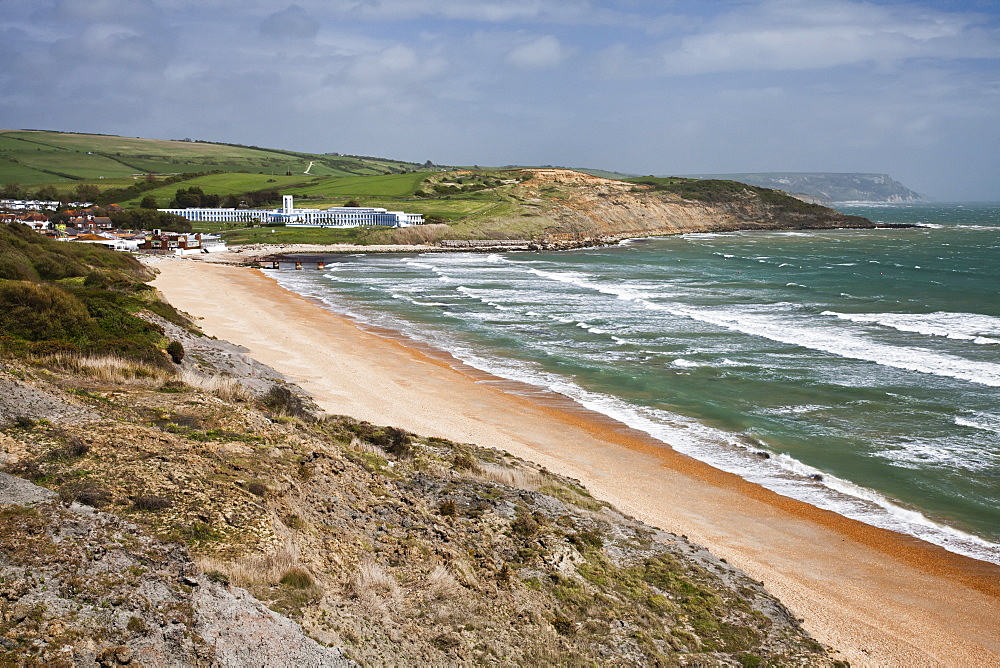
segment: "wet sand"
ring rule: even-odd
[[[803,620],[807,630],[856,666],[1000,666],[1000,566],[956,555],[929,543],[877,528],[781,496],[671,450],[658,441],[556,395],[495,378],[387,332],[368,331],[286,290],[257,270],[186,260],[169,260],[155,264],[161,272],[154,284],[174,306],[196,317],[206,333],[248,347],[255,358],[279,370],[312,394],[323,410],[407,429],[416,433],[499,448],[581,481],[595,496],[648,523],[692,539],[762,582]]]

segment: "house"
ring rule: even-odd
[[[143,243],[139,245],[139,250],[160,253],[170,253],[178,255],[188,255],[202,252],[202,234],[190,234],[170,232],[162,232],[158,230],[154,230],[153,234],[145,239]]]

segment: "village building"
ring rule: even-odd
[[[348,228],[371,226],[382,227],[404,227],[423,224],[423,215],[388,210],[375,207],[333,207],[326,209],[310,209],[294,208],[292,195],[284,195],[281,209],[264,210],[256,209],[208,208],[159,209],[159,211],[181,216],[192,222],[218,222],[256,224],[283,224],[287,226],[308,227]]]

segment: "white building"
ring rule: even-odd
[[[268,224],[283,223],[288,226],[305,227],[347,228],[371,226],[388,227],[404,227],[423,224],[422,214],[411,214],[399,211],[389,211],[383,208],[369,207],[333,207],[326,209],[296,209],[293,205],[293,196],[284,194],[282,208],[269,210],[249,209],[213,208],[158,209],[160,211],[181,216],[192,222],[235,222]]]

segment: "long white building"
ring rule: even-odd
[[[414,214],[374,207],[332,207],[328,209],[296,209],[293,205],[293,196],[284,194],[282,208],[268,210],[254,209],[208,208],[158,209],[160,211],[181,216],[193,222],[232,222],[269,224],[282,223],[288,226],[309,227],[346,228],[371,226],[390,227],[404,227],[423,224],[422,214]]]

